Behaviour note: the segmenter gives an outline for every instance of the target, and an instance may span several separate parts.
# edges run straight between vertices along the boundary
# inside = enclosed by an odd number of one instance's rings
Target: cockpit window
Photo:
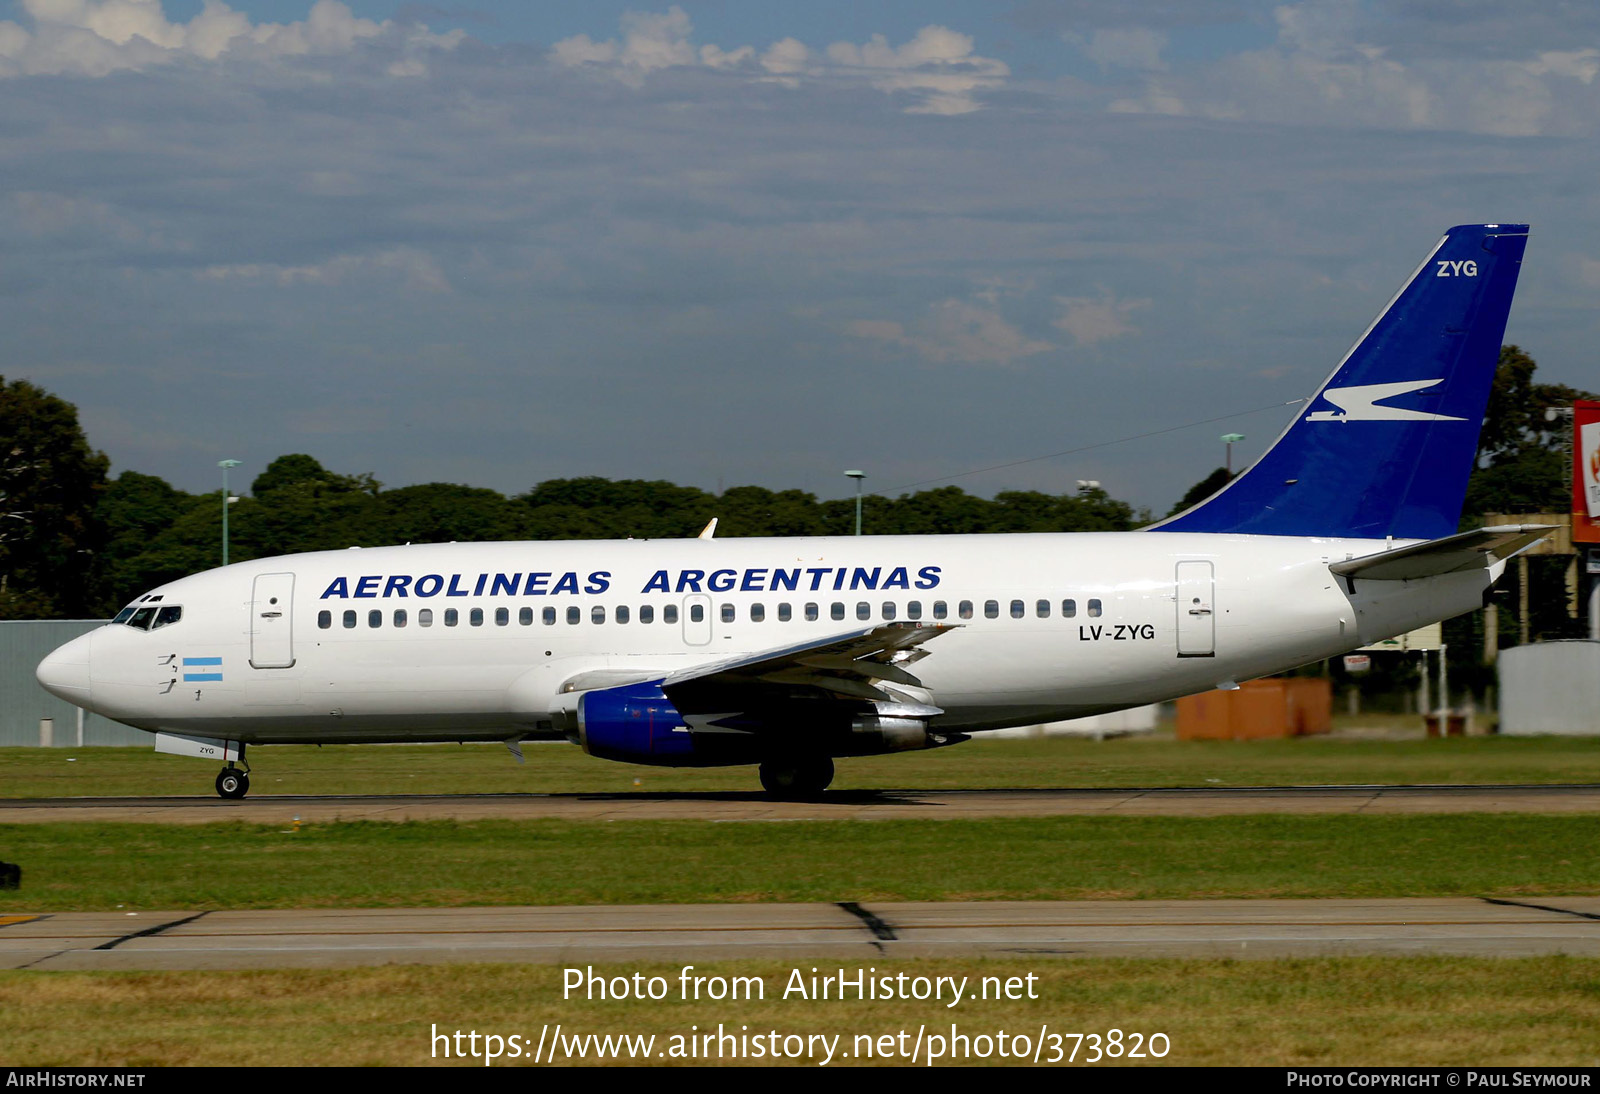
[[[116,615],[112,622],[116,624],[122,624],[142,630],[153,630],[176,623],[182,618],[182,607],[178,605],[162,605],[145,601],[126,607]]]

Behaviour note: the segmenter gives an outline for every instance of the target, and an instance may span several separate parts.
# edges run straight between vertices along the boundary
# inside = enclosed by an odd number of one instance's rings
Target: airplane
[[[239,799],[249,791],[248,746],[296,743],[501,741],[521,760],[522,741],[568,739],[596,757],[655,766],[759,765],[760,783],[776,797],[816,797],[831,784],[835,758],[952,746],[986,730],[1077,717],[1177,698],[1317,661],[1481,607],[1509,559],[1549,530],[1520,524],[1458,533],[1461,509],[1527,236],[1526,224],[1451,227],[1268,451],[1214,495],[1171,518],[1134,532],[715,539],[467,543],[355,548],[251,560],[181,578],[140,595],[109,623],[54,650],[36,669],[45,689],[90,711],[154,734],[157,750],[218,760],[217,794]]]

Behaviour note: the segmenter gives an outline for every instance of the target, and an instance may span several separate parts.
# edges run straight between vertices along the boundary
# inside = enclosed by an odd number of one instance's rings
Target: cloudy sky
[[[1541,378],[1600,389],[1600,4],[1466,0],[1150,0],[697,3],[315,0],[0,0],[0,376],[30,379],[79,404],[92,441],[115,461],[194,490],[215,488],[218,458],[240,458],[245,482],[277,454],[305,450],[339,471],[372,471],[388,485],[451,480],[518,492],[545,478],[590,474],[850,494],[849,467],[885,491],[1226,415],[1226,420],[953,480],[977,493],[1099,480],[1115,495],[1162,511],[1221,459],[1220,432],[1244,432],[1243,456],[1257,455],[1436,240],[1454,222],[1527,219],[1535,228],[1508,336],[1536,356]]]

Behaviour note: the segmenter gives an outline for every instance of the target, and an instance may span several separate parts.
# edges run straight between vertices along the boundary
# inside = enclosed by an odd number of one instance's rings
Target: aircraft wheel
[[[775,798],[786,800],[807,800],[819,797],[830,784],[834,774],[834,766],[831,758],[824,756],[812,756],[768,761],[760,766],[760,779],[765,790]]]
[[[247,773],[234,768],[227,768],[220,772],[216,780],[216,790],[220,797],[227,799],[241,799],[245,797],[249,788],[249,781]]]

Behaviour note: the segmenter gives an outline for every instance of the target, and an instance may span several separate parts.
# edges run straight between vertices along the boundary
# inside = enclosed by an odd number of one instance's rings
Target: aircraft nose
[[[40,662],[36,669],[36,680],[49,692],[80,707],[89,708],[91,695],[90,680],[90,653],[93,634],[78,637],[56,649]]]

